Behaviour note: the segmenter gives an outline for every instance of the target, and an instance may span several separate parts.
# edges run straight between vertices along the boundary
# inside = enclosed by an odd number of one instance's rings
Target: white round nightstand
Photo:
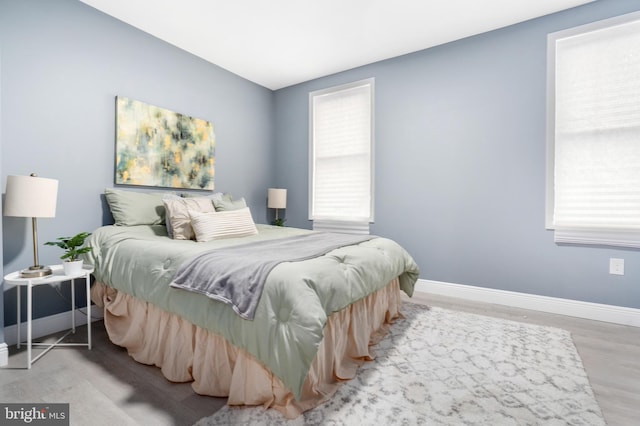
[[[42,277],[24,278],[20,276],[20,271],[12,272],[4,277],[5,282],[20,287],[27,287],[27,293],[27,369],[31,369],[31,365],[50,350],[57,346],[85,346],[91,349],[91,311],[90,288],[90,274],[94,271],[93,267],[86,265],[79,274],[65,276],[62,265],[51,265],[52,274],[47,276]],[[65,281],[71,281],[72,327],[68,332],[54,343],[44,343],[32,342],[32,290],[34,286],[59,283]],[[75,332],[75,280],[85,278],[87,303],[87,343],[61,343],[70,334]],[[17,321],[16,325],[17,333],[17,347],[20,348],[21,342],[21,296],[20,288],[17,288]],[[32,346],[43,346],[47,348],[32,360]]]

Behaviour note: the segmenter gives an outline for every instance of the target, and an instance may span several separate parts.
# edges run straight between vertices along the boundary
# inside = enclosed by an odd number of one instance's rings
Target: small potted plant
[[[271,225],[283,227],[286,219],[282,218],[276,218],[278,219],[274,219],[271,223]]]
[[[72,237],[60,237],[55,241],[46,242],[45,245],[56,246],[61,248],[66,252],[59,258],[63,260],[64,274],[71,276],[80,274],[83,264],[82,259],[78,259],[79,255],[89,252],[92,248],[89,246],[83,246],[87,237],[88,237],[92,234],[86,232],[82,232]]]

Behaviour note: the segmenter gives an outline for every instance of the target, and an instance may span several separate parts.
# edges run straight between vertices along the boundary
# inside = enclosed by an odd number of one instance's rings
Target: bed
[[[203,253],[230,252],[254,245],[307,237],[313,231],[250,223],[255,231],[199,241],[195,219],[190,222],[196,239],[176,239],[174,234],[181,226],[163,198],[162,205],[166,206],[166,222],[176,225],[172,230],[156,218],[130,221],[117,209],[123,203],[109,202],[116,224],[101,227],[93,232],[89,241],[92,250],[84,259],[95,267],[92,300],[104,310],[104,323],[111,340],[122,347],[138,362],[158,366],[169,381],[191,382],[195,393],[228,398],[229,405],[261,405],[279,410],[288,418],[294,418],[330,398],[341,381],[353,378],[359,364],[375,357],[370,346],[384,335],[387,325],[400,316],[401,290],[410,296],[418,276],[418,268],[409,254],[393,240],[378,237],[333,249],[321,255],[305,260],[278,263],[269,271],[251,319],[241,317],[232,305],[195,292],[175,287],[176,275]],[[221,210],[205,213],[219,220]],[[143,203],[136,194],[136,210]],[[149,199],[147,210],[158,201]],[[161,209],[155,208],[157,215],[165,216]]]

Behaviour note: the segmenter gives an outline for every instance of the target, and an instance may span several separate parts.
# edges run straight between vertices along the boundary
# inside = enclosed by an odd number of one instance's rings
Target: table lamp
[[[19,217],[32,217],[33,259],[34,265],[21,271],[21,276],[25,278],[31,278],[51,275],[51,269],[45,266],[39,265],[38,259],[37,224],[37,218],[50,218],[55,217],[58,184],[58,180],[38,177],[33,173],[29,176],[8,176],[7,180],[4,207],[4,216]]]
[[[283,226],[284,220],[278,217],[278,209],[286,209],[286,202],[287,190],[278,188],[268,188],[268,208],[273,208],[276,210],[275,214],[275,218],[271,225]]]

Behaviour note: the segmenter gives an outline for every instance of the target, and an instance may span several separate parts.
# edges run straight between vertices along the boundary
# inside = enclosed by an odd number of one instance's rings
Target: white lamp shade
[[[49,218],[55,217],[57,200],[58,180],[33,176],[8,176],[7,180],[4,207],[4,216],[24,217]]]
[[[268,208],[282,209],[286,208],[286,204],[287,190],[278,188],[268,188]]]

